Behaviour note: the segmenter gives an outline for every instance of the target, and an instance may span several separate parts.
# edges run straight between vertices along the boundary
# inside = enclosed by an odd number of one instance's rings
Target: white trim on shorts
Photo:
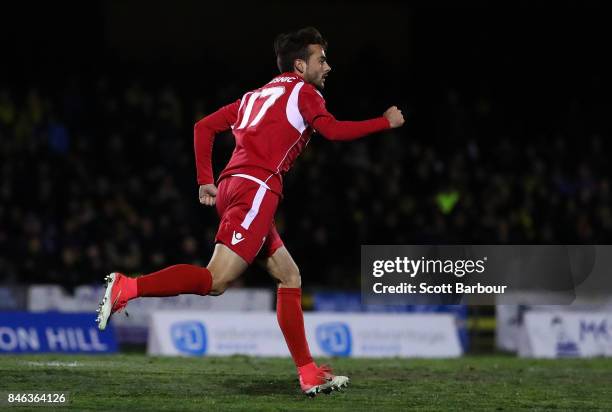
[[[244,178],[252,181],[257,183],[261,186],[265,187],[268,190],[270,190],[269,186],[263,181],[257,178],[250,175],[244,174],[232,174],[231,176]]]
[[[251,224],[256,217],[258,213],[265,194],[267,190],[270,190],[269,186],[261,180],[255,177],[245,174],[235,174],[230,176],[232,176],[244,178],[250,180],[259,184],[259,187],[256,193],[252,203],[251,207],[241,224],[244,229],[248,230]]]

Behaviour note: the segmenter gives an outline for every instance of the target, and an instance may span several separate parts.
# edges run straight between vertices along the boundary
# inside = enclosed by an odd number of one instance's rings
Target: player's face
[[[314,85],[319,89],[323,89],[325,84],[325,80],[331,68],[327,62],[325,51],[321,45],[309,45],[308,47],[310,53],[303,76],[305,81]]]

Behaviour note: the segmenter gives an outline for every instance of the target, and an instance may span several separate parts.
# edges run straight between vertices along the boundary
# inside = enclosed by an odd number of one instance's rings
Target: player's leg
[[[266,271],[278,282],[277,297],[277,319],[294,362],[298,371],[313,364],[313,359],[311,355],[305,333],[303,315],[301,304],[301,279],[298,267],[285,247],[281,246],[263,262]]]
[[[182,294],[195,294],[203,296],[208,295],[217,296],[222,294],[230,283],[241,275],[249,265],[237,254],[226,246],[218,243],[215,248],[209,264],[205,268],[186,264],[174,265],[154,273],[142,276],[131,280],[136,282],[136,297],[157,297],[174,296]]]
[[[97,319],[99,328],[103,331],[109,318],[113,313],[124,309],[129,300],[140,297],[159,297],[176,296],[182,294],[210,295],[215,296],[221,295],[230,283],[241,275],[249,265],[242,258],[223,244],[217,244],[212,257],[207,267],[202,267],[186,264],[177,264],[153,273],[136,278],[131,278],[116,272],[106,277],[107,286],[104,298],[98,310],[99,314]]]
[[[206,268],[185,264],[174,265],[156,272],[136,278],[130,278],[118,273],[113,273],[106,277],[107,285],[105,295],[100,305],[97,321],[100,329],[104,329],[109,317],[114,313],[123,309],[129,300],[139,297],[163,297],[183,294],[212,295],[216,296],[222,294],[230,283],[242,274],[257,254],[269,229],[278,201],[278,196],[269,192],[264,188],[248,180],[237,178],[227,178],[220,183],[217,198],[217,210],[221,219],[216,238],[216,247],[210,262]]]
[[[232,250],[223,244],[217,243],[211,259],[207,267],[212,275],[212,284],[209,294],[212,296],[218,296],[224,293],[230,283],[237,279],[248,267],[247,262]]]
[[[328,367],[318,367],[311,356],[305,332],[303,315],[301,303],[301,276],[297,265],[284,245],[274,226],[273,225],[264,246],[268,256],[263,262],[263,265],[271,276],[278,282],[277,297],[277,319],[288,347],[297,369],[302,389],[306,394],[313,396],[320,392],[328,393],[347,385],[349,378],[342,376],[334,376]]]

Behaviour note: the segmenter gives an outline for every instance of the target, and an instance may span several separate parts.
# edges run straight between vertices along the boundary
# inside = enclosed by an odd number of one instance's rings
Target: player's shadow
[[[237,394],[252,395],[296,395],[296,382],[286,379],[274,379],[267,377],[259,381],[247,381],[235,378],[225,379],[223,383],[224,390],[232,391]]]

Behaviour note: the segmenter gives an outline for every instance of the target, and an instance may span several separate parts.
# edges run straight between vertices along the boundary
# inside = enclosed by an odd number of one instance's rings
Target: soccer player
[[[346,376],[335,376],[329,367],[316,365],[311,356],[305,334],[301,301],[301,279],[299,270],[275,228],[274,217],[282,193],[283,177],[306,146],[315,131],[330,140],[347,141],[387,129],[400,127],[405,122],[402,113],[394,105],[380,117],[363,121],[338,121],[326,109],[322,93],[330,68],[326,56],[327,43],[315,28],[305,28],[295,32],[278,35],[274,45],[280,74],[261,87],[246,93],[242,98],[197,121],[194,130],[194,143],[200,204],[215,206],[220,217],[215,249],[207,267],[180,264],[137,278],[130,278],[116,272],[106,276],[107,286],[97,320],[100,330],[105,328],[110,315],[125,308],[129,300],[139,297],[164,296],[191,294],[219,296],[259,256],[268,273],[277,280],[277,319],[296,367],[302,390],[311,397],[320,392],[327,393],[347,385],[349,380]],[[211,158],[214,135],[232,128],[237,144],[229,162],[214,185]]]

